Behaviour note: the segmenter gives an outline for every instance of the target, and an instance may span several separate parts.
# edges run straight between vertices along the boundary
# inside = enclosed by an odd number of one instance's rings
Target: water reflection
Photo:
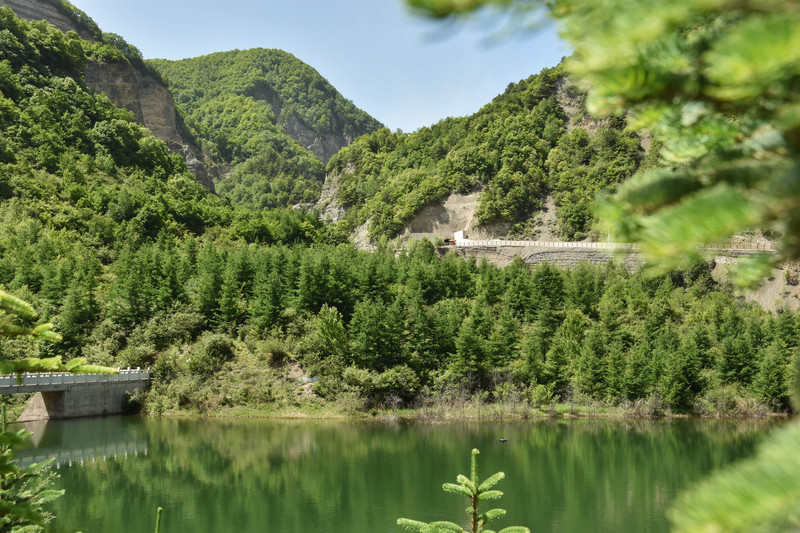
[[[526,525],[533,531],[667,531],[664,511],[679,491],[711,471],[748,455],[771,426],[770,422],[600,420],[433,424],[388,424],[318,421],[211,420],[140,418],[123,418],[50,423],[38,439],[37,450],[89,450],[115,443],[134,446],[138,460],[85,461],[82,468],[62,469],[60,483],[69,495],[57,501],[55,531],[151,531],[157,506],[165,507],[161,531],[226,532],[277,532],[342,531],[367,533],[399,531],[394,521],[401,516],[424,520],[465,518],[461,499],[441,491],[441,484],[467,472],[470,448],[480,448],[483,474],[504,470],[507,477],[499,488],[506,493],[500,505],[508,510],[508,518],[496,528],[514,524]]]
[[[17,450],[19,464],[24,467],[53,458],[52,466],[57,468],[77,466],[112,459],[124,459],[130,457],[147,456],[147,437],[131,425],[131,419],[122,417],[109,417],[98,419],[82,419],[71,421],[35,421],[18,424],[32,434],[27,447]]]

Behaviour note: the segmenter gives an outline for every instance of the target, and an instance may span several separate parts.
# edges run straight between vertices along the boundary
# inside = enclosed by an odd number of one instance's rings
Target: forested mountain
[[[253,49],[217,53],[201,57],[177,61],[149,60],[148,64],[159,72],[173,93],[189,127],[202,144],[203,151],[215,160],[236,166],[231,174],[217,183],[218,192],[236,202],[258,208],[264,208],[316,202],[324,175],[324,165],[331,156],[358,136],[378,129],[381,124],[347,100],[315,70],[292,55],[281,50]]]
[[[309,234],[318,235],[316,219],[293,210],[264,213],[229,207],[198,184],[179,155],[171,154],[164,143],[134,121],[130,112],[116,108],[104,94],[89,91],[82,78],[87,59],[83,41],[74,33],[65,34],[46,22],[22,22],[9,8],[1,8],[0,17],[3,38],[0,44],[0,193],[0,283],[30,298],[65,330],[68,341],[60,350],[74,355],[79,339],[101,319],[102,292],[116,283],[115,266],[120,258],[134,256],[148,242],[201,238],[210,231],[217,239],[244,239],[253,242],[306,242]],[[160,262],[141,259],[140,268],[161,269]],[[135,276],[125,283],[135,283]]]
[[[118,35],[102,31],[88,15],[65,0],[6,0],[3,4],[7,5],[21,18],[34,21],[45,20],[53,24],[63,32],[74,31],[84,40],[79,41],[85,52],[87,59],[83,75],[86,85],[91,89],[103,92],[115,106],[129,110],[137,121],[166,143],[171,152],[180,154],[186,162],[187,166],[201,184],[213,192],[214,188],[210,173],[216,169],[209,166],[196,141],[184,125],[174,106],[173,98],[157,74],[144,64],[141,52]]]
[[[591,229],[593,220],[590,208],[599,190],[613,188],[636,171],[644,156],[638,136],[626,131],[622,119],[595,123],[583,119],[582,94],[565,83],[563,67],[559,66],[509,86],[506,91],[472,116],[448,119],[410,134],[392,133],[384,129],[362,137],[333,157],[328,165],[328,174],[339,182],[334,201],[348,209],[341,226],[349,231],[368,221],[370,236],[393,236],[399,233],[425,205],[443,198],[452,193],[481,192],[475,215],[481,226],[502,222],[512,235],[531,236],[534,229],[529,221],[543,206],[548,195],[555,201],[559,236],[566,240],[583,239]],[[560,100],[569,102],[572,106],[562,106]]]
[[[762,405],[785,410],[791,359],[797,358],[797,316],[788,310],[774,315],[740,301],[711,278],[706,263],[653,280],[613,266],[561,270],[546,264],[532,268],[518,260],[503,269],[450,254],[440,257],[431,243],[422,241],[399,253],[387,247],[368,254],[340,241],[340,230],[299,209],[250,209],[208,193],[187,171],[185,162],[103,94],[88,90],[83,75],[88,56],[101,49],[44,22],[22,22],[7,7],[0,10],[0,286],[31,302],[64,337],[64,342],[38,346],[41,355],[85,356],[94,364],[154,367],[156,380],[144,404],[154,410],[269,409],[276,405],[313,409],[328,402],[350,409],[423,404],[432,398],[498,400],[513,398],[542,406],[559,399],[648,405],[648,409],[715,413]],[[612,121],[591,136],[566,122],[552,92],[559,75],[557,68],[514,87],[473,117],[451,120],[407,136],[377,130],[332,159],[330,168],[345,169],[351,162],[356,176],[374,176],[374,191],[364,182],[344,180],[342,191],[355,206],[398,190],[396,209],[430,184],[470,188],[487,180],[486,218],[527,211],[537,200],[525,187],[541,187],[556,196],[585,173],[587,189],[622,178],[641,160],[640,143]],[[4,359],[26,357],[31,347],[19,340],[1,339],[0,350]],[[311,389],[288,376],[287,366],[318,379]],[[508,174],[512,201],[495,180]],[[419,176],[403,189],[391,166],[401,175]],[[261,156],[241,152],[243,166]]]

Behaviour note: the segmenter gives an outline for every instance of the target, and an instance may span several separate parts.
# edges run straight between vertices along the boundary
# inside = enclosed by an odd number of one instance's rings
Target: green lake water
[[[498,529],[510,525],[526,525],[534,532],[656,532],[669,530],[664,513],[679,492],[715,470],[748,456],[775,424],[757,421],[675,421],[599,420],[417,424],[319,421],[234,420],[114,417],[32,425],[34,448],[20,452],[22,463],[48,456],[57,457],[58,485],[68,493],[53,505],[57,518],[47,529],[54,532],[115,533],[153,532],[157,506],[164,507],[161,533],[341,532],[356,533],[397,533],[396,518],[464,520],[466,500],[441,490],[442,482],[454,482],[458,473],[468,474],[470,449],[481,449],[480,472],[485,477],[501,469],[507,476],[497,487],[506,493],[497,505],[509,510],[505,519],[493,523]]]

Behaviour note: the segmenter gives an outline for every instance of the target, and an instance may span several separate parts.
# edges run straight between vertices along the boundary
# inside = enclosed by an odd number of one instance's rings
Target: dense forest
[[[45,22],[24,22],[2,7],[0,134],[0,285],[32,303],[65,339],[62,343],[38,345],[39,355],[85,356],[94,364],[153,367],[155,380],[151,393],[140,399],[148,410],[208,412],[232,408],[273,409],[277,406],[337,406],[349,410],[422,405],[435,399],[514,400],[545,406],[557,401],[644,405],[653,412],[740,412],[744,409],[786,410],[791,361],[796,357],[798,318],[790,311],[771,314],[735,298],[730,288],[715,283],[705,262],[655,279],[612,265],[560,269],[547,264],[531,267],[518,260],[503,268],[442,253],[427,240],[398,251],[385,245],[374,252],[358,251],[310,212],[254,209],[210,195],[186,170],[184,161],[101,94],[88,91],[82,80],[87,48],[74,33],[64,34]],[[585,174],[602,182],[602,175],[622,179],[641,159],[638,141],[613,122],[590,138],[577,127],[568,133],[548,90],[557,69],[513,88],[475,117],[506,113],[504,123],[531,122],[518,133],[533,132],[553,168],[540,185],[557,194],[554,174],[567,182]],[[361,138],[331,161],[332,166],[361,165],[419,158],[423,170],[430,144],[411,144],[438,129],[456,131],[479,119],[453,119],[406,137],[381,130]],[[441,162],[482,148],[469,146],[467,133],[440,149]],[[29,356],[30,344],[3,338],[0,348],[5,359]],[[518,160],[531,176],[542,170],[525,162],[543,160],[532,151]],[[519,103],[531,99],[530,111],[514,115],[511,99],[516,93]],[[454,182],[470,187],[477,175],[458,171]],[[289,374],[290,367],[313,379],[309,386]],[[359,198],[358,186],[345,184],[343,192]],[[498,190],[496,210],[512,195]],[[583,160],[583,171],[568,163]]]
[[[561,65],[514,84],[473,116],[448,119],[410,134],[392,133],[385,129],[363,136],[334,156],[328,164],[327,172],[340,178],[337,200],[349,210],[341,224],[348,231],[368,221],[371,237],[393,236],[400,232],[425,205],[451,194],[482,190],[476,215],[481,224],[504,222],[511,225],[510,236],[535,237],[530,219],[544,207],[546,196],[551,195],[557,208],[558,232],[564,240],[581,240],[591,232],[594,220],[590,209],[599,191],[613,189],[638,169],[644,156],[638,136],[627,131],[622,119],[608,120],[592,132],[583,127],[570,127],[572,121],[581,118],[567,116],[555,97],[556,87],[566,74]],[[585,96],[574,87],[567,86],[564,93],[579,106]]]
[[[327,149],[334,152],[358,136],[378,129],[381,124],[347,100],[315,70],[292,55],[280,50],[253,49],[218,53],[181,61],[148,60],[147,64],[161,75],[171,91],[189,129],[199,141],[205,154],[215,161],[235,165],[234,172],[216,184],[219,194],[235,203],[258,209],[290,206],[299,203],[312,203],[318,200],[324,175],[325,150],[321,145],[316,156],[306,146],[313,140],[317,145],[330,144]]]
[[[37,366],[29,357],[85,358],[91,365],[152,367],[152,388],[130,398],[130,407],[154,413],[252,414],[371,413],[408,407],[464,415],[473,405],[487,413],[549,414],[612,411],[633,414],[763,415],[790,411],[790,383],[798,384],[800,314],[785,308],[767,312],[712,275],[715,263],[698,258],[673,270],[630,271],[616,261],[565,268],[516,260],[504,267],[468,259],[426,240],[396,246],[384,237],[373,252],[358,250],[346,235],[367,222],[373,237],[394,236],[423,206],[454,192],[482,192],[476,215],[482,224],[508,223],[511,235],[534,235],[531,217],[552,197],[563,239],[592,237],[595,194],[622,186],[604,209],[615,211],[623,233],[673,259],[703,243],[758,226],[775,232],[778,255],[757,257],[750,281],[798,253],[794,206],[798,129],[796,95],[796,13],[785,6],[765,13],[724,5],[701,8],[689,0],[654,9],[650,3],[624,14],[639,31],[621,32],[601,18],[623,11],[586,3],[608,35],[585,31],[586,19],[570,27],[586,40],[572,69],[594,72],[601,88],[593,105],[622,106],[655,96],[658,104],[637,117],[659,127],[664,148],[644,153],[640,139],[613,118],[586,129],[562,107],[563,89],[578,101],[583,96],[563,84],[563,65],[513,85],[472,117],[448,119],[412,134],[392,133],[351,107],[284,53],[258,50],[209,56],[177,75],[165,61],[145,64],[138,50],[114,34],[103,34],[89,18],[63,0],[47,0],[72,17],[93,42],[44,22],[24,22],[0,6],[0,315],[0,361]],[[685,497],[671,516],[677,524],[706,521],[722,528],[789,527],[796,488],[797,427],[793,423],[769,440],[758,456]],[[210,157],[237,167],[215,196],[199,185],[182,158],[83,80],[87,61],[128,61],[170,77],[187,126]],[[350,210],[333,226],[301,206],[317,198],[323,163],[285,133],[298,125],[355,138],[359,126],[371,131],[332,157],[326,170],[340,180],[338,200]],[[45,522],[37,507],[60,494],[44,489],[52,478],[45,476],[32,489],[16,483],[43,466],[19,467],[12,451],[26,436],[5,430],[5,406],[21,398],[3,400],[3,495],[23,504],[3,513],[2,520]],[[194,433],[183,448],[191,454],[201,446],[224,459],[234,455],[244,460],[210,481],[218,486],[252,466],[255,455],[230,451],[253,437],[231,425],[224,434]],[[595,463],[599,452],[625,477],[631,454],[607,452],[615,443],[595,420],[589,427],[595,437],[578,462]],[[99,462],[81,475],[86,486],[109,487],[142,474],[122,464]],[[640,24],[641,14],[681,31],[660,42],[626,47],[635,57],[619,57],[619,35],[659,36]],[[190,462],[176,466],[171,449],[157,441],[153,456],[169,449],[172,488],[187,485],[208,473]],[[529,438],[558,450],[551,428],[525,428]],[[700,442],[657,438],[669,464],[679,445]],[[724,56],[730,51],[765,67],[761,74]],[[326,493],[326,477],[300,487],[312,495]],[[222,84],[211,84],[202,64],[230,76]],[[288,79],[267,75],[272,64],[291,65]],[[528,452],[514,469],[541,472]],[[333,445],[354,443],[352,432],[340,431]],[[53,343],[32,344],[21,337],[46,335]],[[587,48],[606,55],[605,61],[587,61]],[[314,90],[283,95],[282,84]],[[273,438],[285,451],[287,431]],[[630,498],[631,479],[617,485]],[[246,482],[263,489],[263,474]],[[390,446],[409,436],[394,431]],[[241,60],[261,66],[244,72]]]

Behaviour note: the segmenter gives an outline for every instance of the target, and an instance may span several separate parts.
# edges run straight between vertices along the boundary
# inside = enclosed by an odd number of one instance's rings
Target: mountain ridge
[[[318,200],[324,176],[324,162],[360,135],[377,129],[381,124],[344,97],[313,68],[286,51],[273,49],[254,48],[246,50],[234,50],[174,61],[161,59],[148,60],[147,65],[157,71],[173,94],[190,131],[200,141],[204,153],[217,162],[230,165],[233,170],[215,183],[221,195],[257,209],[289,205],[310,205]]]
[[[139,50],[117,35],[103,32],[89,16],[65,0],[0,0],[0,4],[11,8],[20,17],[27,20],[47,20],[63,32],[74,31],[87,42],[84,46],[88,58],[84,81],[90,88],[105,93],[114,104],[133,113],[137,121],[167,143],[171,151],[183,157],[190,171],[210,192],[216,192],[214,181],[220,182],[232,174],[236,164],[244,161],[225,156],[202,136],[194,121],[181,110],[185,100],[177,103],[172,91],[153,64],[166,68],[163,60],[144,61]],[[333,95],[334,103],[327,106],[332,109],[338,106],[354,119],[353,123],[332,113],[323,113],[315,117],[302,107],[304,95],[292,95],[280,87],[276,90],[264,79],[252,79],[253,85],[243,90],[241,95],[269,102],[276,119],[272,125],[262,122],[261,128],[274,127],[273,138],[284,134],[289,139],[272,142],[275,153],[291,152],[298,153],[298,147],[290,147],[295,143],[310,151],[324,163],[343,146],[362,133],[382,125],[345,99],[311,67],[285,51],[272,51],[293,66],[279,65],[278,70],[299,70],[305,73],[311,90],[322,89],[325,93]],[[323,175],[322,166],[311,163],[300,163],[288,173],[282,171],[293,158],[279,158],[279,162],[266,164],[263,160],[234,176],[234,180],[253,180],[253,167],[271,174],[266,181],[276,180],[279,184],[265,183],[265,175],[259,176],[258,185],[269,190],[270,201],[262,201],[260,207],[279,207],[295,204],[312,203],[317,199]],[[263,191],[237,192],[235,196],[240,202],[244,195],[255,205],[254,196],[264,197]],[[263,49],[220,52],[210,56],[252,55]],[[322,129],[332,125],[338,132],[320,131],[319,124],[308,125],[310,116],[321,121]],[[203,56],[182,61],[195,62]],[[232,186],[223,186],[223,194]],[[266,160],[275,154],[265,153]]]
[[[565,240],[582,240],[592,236],[594,220],[591,209],[598,191],[613,188],[636,171],[645,158],[640,138],[625,128],[624,121],[613,118],[594,120],[585,112],[583,92],[569,83],[561,65],[509,85],[505,91],[471,116],[450,118],[408,134],[393,133],[385,129],[360,138],[334,156],[328,164],[325,193],[316,207],[364,247],[382,237],[409,237],[413,233],[430,233],[432,237],[451,237],[454,229],[449,219],[463,219],[466,226],[457,228],[488,238],[507,236],[525,238],[547,235]],[[449,203],[459,212],[446,208]]]
[[[137,121],[152,131],[155,136],[166,142],[171,151],[183,157],[189,169],[199,182],[210,191],[214,193],[214,185],[211,176],[213,168],[203,162],[204,157],[194,141],[185,134],[171,95],[160,81],[140,63],[119,53],[105,54],[102,58],[91,57],[86,66],[84,81],[90,88],[104,93],[117,106],[133,113]],[[84,40],[98,45],[106,35],[115,42],[124,43],[124,48],[139,52],[114,34],[103,34],[90,17],[67,2],[55,0],[1,0],[0,4],[11,8],[18,17],[27,20],[46,20],[62,31],[75,31]]]

